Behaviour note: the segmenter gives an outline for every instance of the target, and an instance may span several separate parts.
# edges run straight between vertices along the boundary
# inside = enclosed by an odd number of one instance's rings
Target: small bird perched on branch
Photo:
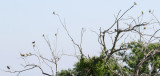
[[[23,58],[25,55],[20,53],[20,54]]]
[[[117,29],[113,29],[115,30],[116,33],[117,31]]]
[[[35,44],[35,41],[33,41],[32,44]]]
[[[10,69],[9,65],[8,67],[7,65],[7,69]]]
[[[33,46],[34,48],[35,46],[35,41],[32,42]]]

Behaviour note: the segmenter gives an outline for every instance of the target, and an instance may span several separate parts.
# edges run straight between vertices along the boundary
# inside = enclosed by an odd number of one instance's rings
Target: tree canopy
[[[52,13],[57,16],[60,22],[67,34],[70,39],[75,46],[76,49],[78,49],[79,55],[73,55],[74,58],[75,56],[78,60],[79,61],[75,64],[73,69],[64,70],[58,71],[58,62],[64,54],[60,55],[59,56],[59,52],[57,50],[57,46],[53,47],[52,49],[51,43],[48,38],[44,34],[43,36],[49,48],[49,50],[51,54],[51,58],[48,58],[42,55],[39,50],[33,49],[38,52],[34,53],[20,54],[22,58],[25,62],[26,61],[28,57],[37,57],[37,62],[38,60],[40,64],[43,64],[50,68],[51,72],[45,71],[41,65],[34,63],[25,63],[24,68],[23,70],[13,71],[8,65],[7,68],[9,69],[4,71],[6,72],[15,73],[19,74],[26,71],[31,70],[35,68],[39,68],[40,69],[42,74],[48,76],[101,76],[138,76],[142,75],[146,76],[147,75],[151,76],[158,75],[160,74],[159,69],[160,71],[160,56],[159,58],[160,52],[160,37],[156,34],[159,33],[160,29],[159,27],[160,23],[151,10],[150,9],[148,13],[154,18],[152,18],[148,21],[143,21],[144,14],[143,10],[142,13],[137,18],[131,17],[124,18],[126,14],[129,11],[137,4],[135,2],[130,8],[125,11],[125,12],[121,13],[121,9],[115,17],[115,21],[108,29],[104,29],[100,28],[98,33],[97,31],[96,33],[98,42],[99,42],[101,50],[101,52],[99,56],[94,56],[90,57],[88,54],[88,56],[83,53],[82,43],[83,41],[84,28],[82,28],[81,33],[80,43],[75,42],[74,38],[72,37],[67,28],[65,22],[63,22],[60,16],[60,15],[55,12]],[[32,43],[33,44],[33,48],[38,48],[34,40]],[[111,43],[107,42],[107,40],[109,40],[113,42]],[[155,28],[150,29],[146,29],[151,27],[151,26]],[[57,41],[57,32],[55,35]],[[53,64],[55,65],[55,69],[53,69]],[[135,38],[132,36],[135,36],[139,38]],[[112,45],[109,48],[108,45]]]

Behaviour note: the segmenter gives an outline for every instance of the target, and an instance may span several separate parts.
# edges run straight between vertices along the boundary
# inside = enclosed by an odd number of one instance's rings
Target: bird
[[[7,65],[7,69],[10,69],[9,65],[8,67]]]
[[[52,13],[55,15],[55,12]]]
[[[142,12],[142,16],[144,14],[143,10]]]
[[[23,58],[25,55],[20,53],[20,54]]]
[[[57,33],[54,35],[57,36]]]
[[[149,13],[151,13],[151,10],[149,10]]]
[[[42,36],[45,37],[44,33]]]
[[[35,44],[35,41],[33,41],[32,44]]]
[[[134,1],[134,5],[137,5],[136,1],[135,3]]]
[[[35,44],[32,46],[35,47]]]
[[[116,33],[117,30],[118,29],[114,29]]]

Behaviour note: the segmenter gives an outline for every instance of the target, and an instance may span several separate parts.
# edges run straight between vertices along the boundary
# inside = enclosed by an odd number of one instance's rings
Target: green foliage
[[[107,74],[108,71],[106,71],[107,67],[105,64],[105,60],[103,58],[99,57],[93,57],[90,59],[82,59],[76,64],[75,65],[76,68],[75,69],[78,73],[79,76],[91,76],[89,75],[98,76],[102,76],[106,74]]]
[[[125,54],[125,60],[124,62],[128,65],[125,65],[123,69],[128,73],[130,74],[134,74],[135,72],[135,70],[141,59],[143,59],[143,58],[149,51],[153,50],[159,46],[158,43],[152,43],[147,46],[143,45],[142,42],[132,42],[126,45],[126,46],[130,48],[131,52],[129,54]],[[139,73],[142,74],[142,73],[145,74],[149,74],[149,71],[152,69],[148,68],[152,65],[154,66],[154,70],[153,70],[152,74],[155,73],[157,73],[157,70],[160,69],[160,58],[158,54],[155,55],[151,58],[143,63],[141,67],[140,65],[140,68]]]
[[[147,46],[148,45],[143,45],[142,42],[138,41],[139,42],[131,42],[127,44],[122,44],[123,46],[123,48],[128,48],[130,49],[126,51],[128,52],[123,51],[123,52],[121,51],[117,53],[116,52],[116,56],[123,58],[123,62],[127,64],[121,64],[120,66],[119,61],[121,61],[122,60],[117,60],[114,58],[115,54],[113,57],[112,56],[106,65],[105,61],[107,57],[103,52],[100,56],[96,57],[96,56],[89,58],[83,58],[78,61],[74,66],[76,67],[71,70],[62,70],[59,74],[59,76],[72,76],[73,73],[74,75],[75,76],[116,76],[121,73],[122,74],[125,76],[127,76],[134,75],[136,68],[139,63],[149,51],[153,50],[159,46],[159,44],[157,43],[152,43]],[[141,65],[139,70],[139,74],[143,74],[144,75],[149,74],[149,72],[151,69],[151,65],[155,66],[154,67],[152,74],[158,73],[157,72],[157,70],[160,69],[160,54],[157,54],[155,55],[146,61]],[[114,71],[115,73],[112,72]],[[115,74],[116,72],[117,74]]]
[[[73,73],[75,76],[76,72],[70,69],[67,70],[61,70],[61,73],[60,71],[59,76],[73,76]]]
[[[118,65],[118,64],[114,58],[111,58],[108,63],[108,67],[105,63],[105,59],[107,58],[104,58],[104,54],[102,54],[98,57],[95,57],[95,56],[91,58],[85,58],[78,60],[80,61],[76,63],[75,66],[75,67],[72,71],[72,73],[76,76],[92,76],[90,75],[95,76],[117,76],[116,74],[112,73],[109,69],[109,68],[113,70],[114,71],[120,72],[118,71],[120,71]],[[61,75],[59,76],[70,76],[69,71],[65,70],[66,71],[62,70],[60,73]]]

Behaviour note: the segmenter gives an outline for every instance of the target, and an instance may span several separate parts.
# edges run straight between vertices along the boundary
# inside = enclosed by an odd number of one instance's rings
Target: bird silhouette
[[[7,69],[10,69],[9,65],[8,67],[7,65]]]
[[[35,44],[35,41],[33,41],[32,44]]]

